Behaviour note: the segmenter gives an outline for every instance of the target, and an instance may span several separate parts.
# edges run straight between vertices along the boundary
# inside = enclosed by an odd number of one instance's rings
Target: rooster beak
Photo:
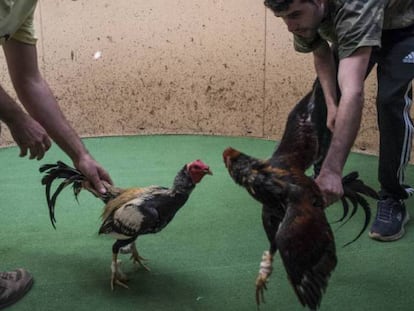
[[[213,175],[213,173],[209,170],[211,169],[208,168],[204,169],[204,173],[208,175]]]

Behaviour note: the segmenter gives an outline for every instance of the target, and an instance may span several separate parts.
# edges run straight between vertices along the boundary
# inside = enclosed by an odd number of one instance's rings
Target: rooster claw
[[[265,303],[264,295],[264,291],[267,290],[267,276],[261,274],[260,273],[256,280],[256,302],[257,306],[260,306],[261,303]]]
[[[146,259],[138,255],[137,257],[133,255],[131,255],[131,260],[132,260],[134,264],[138,264],[142,267],[147,271],[150,272],[151,270],[148,266],[143,263],[143,261],[146,261]]]
[[[130,258],[131,259],[133,259],[135,261],[147,261],[149,260],[141,256],[137,253],[133,254],[135,253],[133,253]]]
[[[138,252],[135,244],[131,244],[131,253],[132,253],[130,258],[133,262],[134,264],[138,264],[143,267],[146,271],[150,272],[151,271],[149,267],[144,264],[143,261],[147,261],[148,260],[141,256],[140,256]]]
[[[117,261],[112,262],[111,267],[111,272],[112,270],[111,277],[111,288],[113,292],[115,285],[117,285],[121,286],[125,288],[130,288],[124,283],[129,280],[128,279],[125,274],[124,274],[120,268],[121,261],[119,260],[115,260]]]
[[[257,306],[259,306],[261,302],[265,303],[264,296],[264,291],[267,290],[267,286],[268,278],[272,273],[272,267],[273,255],[271,255],[269,251],[264,251],[260,265],[259,275],[258,276],[256,280],[256,300]]]
[[[130,287],[123,282],[127,281],[126,279],[122,281],[121,281],[119,277],[113,275],[111,279],[111,289],[113,292],[115,285],[117,285],[121,286],[127,289]]]

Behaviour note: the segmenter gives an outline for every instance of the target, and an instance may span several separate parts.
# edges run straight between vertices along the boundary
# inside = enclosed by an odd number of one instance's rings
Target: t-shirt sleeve
[[[359,48],[368,46],[373,47],[381,47],[381,41],[382,27],[384,19],[384,9],[386,4],[386,0],[348,0],[343,2],[341,6],[335,9],[329,32],[324,32],[318,33],[311,39],[307,39],[294,35],[294,46],[296,51],[306,53],[311,52],[318,48],[327,38],[338,47],[338,54],[340,59],[348,57]],[[327,33],[331,35],[326,37]]]
[[[381,36],[384,17],[385,0],[355,0],[353,1],[345,1],[343,6],[336,12],[334,21],[338,43],[338,53],[340,59],[350,56],[357,49],[361,47],[372,46],[370,47],[381,46]]]
[[[37,40],[37,38],[35,34],[34,25],[34,14],[35,8],[34,6],[32,10],[21,26],[12,36],[12,38],[18,41],[29,44],[36,44]]]

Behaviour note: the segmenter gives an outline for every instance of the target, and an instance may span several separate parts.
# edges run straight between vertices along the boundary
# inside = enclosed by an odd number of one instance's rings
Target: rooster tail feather
[[[55,224],[56,222],[55,213],[55,209],[56,201],[57,197],[60,193],[67,185],[68,184],[64,181],[59,185],[55,191],[52,196],[49,200],[49,215],[52,222],[52,224],[56,230]]]
[[[52,179],[50,179],[47,181],[44,180],[45,178],[42,179],[42,184],[46,185],[45,186],[45,192],[47,203],[47,204],[49,211],[49,216],[53,227],[56,229],[55,222],[56,224],[56,220],[54,216],[54,205],[51,204],[50,195],[51,189]],[[49,176],[44,176],[47,177]]]
[[[345,219],[349,212],[349,205],[347,200],[343,197],[339,200],[341,200],[343,208],[343,213],[341,217],[337,220],[332,223],[337,223],[341,222]]]
[[[341,199],[342,204],[343,208],[343,213],[341,217],[333,223],[338,223],[343,221],[348,215],[349,211],[349,204],[347,200],[345,194]],[[358,172],[354,171],[347,175],[342,178],[342,183],[344,188],[348,186],[350,182],[352,182],[356,180],[359,176]],[[348,220],[356,213],[355,207],[355,205],[352,213]],[[343,224],[338,228],[339,229]]]
[[[371,216],[371,211],[370,206],[368,202],[364,196],[374,199],[378,200],[379,196],[377,192],[373,189],[364,183],[359,177],[359,173],[354,171],[343,177],[342,182],[344,190],[344,194],[341,199],[344,210],[344,213],[340,221],[344,220],[348,214],[349,208],[348,199],[352,205],[352,210],[348,218],[342,223],[338,229],[348,222],[356,213],[359,205],[363,209],[365,216],[364,224],[362,229],[356,237],[351,241],[345,244],[344,247],[354,242],[361,236],[368,226]]]
[[[63,189],[69,185],[73,184],[73,190],[76,198],[82,188],[82,183],[85,179],[85,176],[79,171],[71,167],[60,161],[55,164],[46,164],[40,167],[39,171],[46,174],[42,178],[41,182],[45,187],[45,193],[48,207],[49,211],[49,216],[53,227],[56,229],[55,225],[56,221],[55,214],[55,207],[57,198]],[[51,190],[53,182],[58,179],[63,179],[63,180],[51,195]]]
[[[78,180],[79,177],[74,175],[74,176],[68,178],[63,181],[57,188],[52,196],[52,197],[50,200],[51,205],[54,207],[55,207],[56,201],[58,196],[61,192],[62,190],[68,186],[73,183],[73,186],[76,200],[78,200],[77,195],[80,191],[81,187],[82,187],[80,182]],[[79,189],[79,191],[77,191],[74,189]]]
[[[358,179],[359,177],[359,173],[356,171],[354,171],[350,173],[342,178],[342,183],[345,184],[343,185],[348,184]]]
[[[355,199],[354,197],[346,197],[344,196],[341,200],[343,205],[345,204],[349,206],[348,200],[351,202],[352,206],[352,210],[350,215],[344,222],[345,217],[342,217],[341,223],[337,229],[338,230],[348,222],[355,214],[358,208],[358,203]]]
[[[355,192],[355,198],[353,198],[357,201],[353,201],[353,203],[355,207],[355,209],[357,208],[358,204],[363,208],[365,215],[365,219],[363,227],[357,236],[351,241],[342,246],[345,247],[353,243],[354,242],[361,236],[368,226],[370,221],[371,215],[371,210],[369,204],[366,199],[359,194]],[[352,216],[350,216],[349,220]]]
[[[379,198],[378,192],[374,190],[374,189],[367,185],[360,179],[359,178],[358,172],[353,171],[344,177],[343,176],[342,183],[345,191],[348,189],[354,192],[356,192],[364,195],[373,199],[378,200]]]
[[[353,193],[352,196],[349,196],[345,199],[344,197],[343,202],[347,202],[347,200],[351,201],[353,207],[350,216],[336,229],[338,230],[343,226],[355,215],[359,205],[363,208],[365,215],[364,225],[358,235],[351,241],[345,244],[344,247],[354,242],[361,236],[368,226],[371,217],[371,213],[370,209],[369,204],[364,197],[357,193]]]

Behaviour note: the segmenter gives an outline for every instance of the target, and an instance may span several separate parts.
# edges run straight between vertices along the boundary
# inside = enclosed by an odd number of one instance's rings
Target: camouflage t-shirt
[[[33,18],[37,0],[0,0],[0,45],[9,38],[11,38],[29,44],[35,44],[37,39],[35,36],[33,24]]]
[[[340,59],[350,56],[357,48],[365,46],[380,47],[382,30],[404,28],[414,24],[414,0],[329,0],[328,15],[321,24],[314,38],[307,39],[294,35],[294,46],[297,51],[307,53],[313,51],[325,41],[334,42],[337,46]]]

